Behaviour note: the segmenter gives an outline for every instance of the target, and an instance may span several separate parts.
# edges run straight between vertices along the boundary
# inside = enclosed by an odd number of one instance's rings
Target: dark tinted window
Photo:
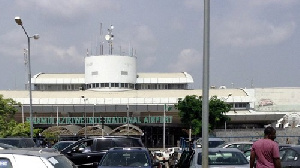
[[[96,147],[96,151],[107,150],[111,148],[112,147],[113,147],[112,139],[97,139]]]
[[[150,164],[150,159],[148,156],[148,152],[144,151],[140,151],[132,150],[134,151],[126,150],[122,150],[120,151],[109,151],[104,157],[101,163],[99,164],[102,166],[108,166],[127,167],[140,167],[149,166]]]
[[[6,144],[13,145],[11,146],[19,147],[19,140],[15,139],[0,139],[0,142]]]
[[[117,138],[119,139],[114,139],[114,140],[116,147],[143,147],[143,146],[140,140],[139,139],[123,138]]]
[[[224,141],[209,141],[209,148],[214,148],[224,143]]]
[[[113,147],[143,147],[143,145],[139,139],[125,138],[115,138],[111,139],[97,139],[96,147],[96,151],[107,150]]]

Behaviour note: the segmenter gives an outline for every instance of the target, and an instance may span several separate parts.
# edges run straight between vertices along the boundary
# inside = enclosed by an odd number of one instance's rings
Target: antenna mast
[[[107,40],[109,44],[109,55],[112,55],[112,42],[114,35],[112,33],[112,29],[113,31],[114,27],[112,24],[111,26],[108,30],[108,33],[105,37],[106,41]]]
[[[101,40],[100,42],[100,55],[103,55],[103,41]],[[100,23],[100,40],[101,38],[102,40],[102,23]]]

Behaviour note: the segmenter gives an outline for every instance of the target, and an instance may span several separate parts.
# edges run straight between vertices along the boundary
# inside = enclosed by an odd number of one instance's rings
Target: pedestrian
[[[250,160],[250,168],[256,167],[257,168],[281,168],[279,149],[278,143],[273,140],[276,138],[276,130],[272,127],[266,127],[264,131],[264,138],[257,141],[253,143],[251,151]]]

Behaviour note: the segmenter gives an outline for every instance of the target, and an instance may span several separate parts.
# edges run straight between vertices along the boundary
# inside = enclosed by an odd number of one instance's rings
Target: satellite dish
[[[115,26],[111,25],[111,29],[114,29],[114,27]]]
[[[105,38],[107,41],[110,40],[111,36],[110,38],[110,35],[105,35]]]

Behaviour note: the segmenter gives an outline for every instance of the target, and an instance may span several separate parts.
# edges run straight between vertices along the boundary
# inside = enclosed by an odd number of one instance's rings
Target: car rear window
[[[248,164],[248,162],[244,155],[242,153],[238,152],[223,152],[219,151],[221,152],[209,152],[208,158],[209,164],[210,165],[241,165]],[[200,153],[198,153],[198,158],[197,163],[198,165],[202,165],[202,154]]]
[[[148,155],[148,153],[144,151],[126,150],[122,150],[120,151],[109,151],[104,157],[100,164],[102,166],[107,166],[126,167],[143,167],[148,166],[150,165],[150,161]]]
[[[107,150],[113,147],[144,147],[140,140],[139,139],[123,138],[115,138],[113,139],[97,139],[96,148],[97,151],[106,150]]]

